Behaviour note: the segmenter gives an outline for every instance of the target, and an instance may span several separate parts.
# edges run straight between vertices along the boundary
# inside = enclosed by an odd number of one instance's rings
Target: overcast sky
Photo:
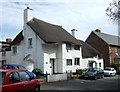
[[[112,0],[4,0],[0,1],[0,30],[0,40],[5,40],[6,38],[10,38],[14,39],[14,38],[23,28],[23,10],[28,6],[33,9],[32,13],[33,17],[35,17],[39,19],[47,22],[53,24],[57,25],[61,25],[64,29],[70,33],[72,29],[77,29],[76,36],[77,39],[80,39],[85,41],[91,32],[92,31],[98,28],[99,29],[104,33],[115,35],[118,35],[118,29],[117,24],[116,24],[109,20],[105,13],[105,9],[108,7],[110,2],[112,2]]]

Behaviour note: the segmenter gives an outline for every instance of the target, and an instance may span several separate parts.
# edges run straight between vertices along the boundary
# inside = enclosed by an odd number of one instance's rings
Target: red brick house
[[[110,66],[111,63],[115,61],[120,61],[120,44],[119,40],[120,42],[120,37],[116,36],[103,33],[100,33],[102,32],[98,29],[96,29],[96,30],[91,32],[91,33],[86,40],[86,42],[96,49],[100,52],[103,58],[104,62],[104,66]]]

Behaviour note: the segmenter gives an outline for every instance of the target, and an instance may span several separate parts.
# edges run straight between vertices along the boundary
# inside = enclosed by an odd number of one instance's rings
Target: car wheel
[[[97,80],[97,76],[94,76],[94,79]]]
[[[112,77],[112,73],[110,73],[110,77]]]
[[[101,75],[101,78],[104,78],[104,75]]]
[[[36,86],[35,91],[33,92],[40,92],[40,86]]]

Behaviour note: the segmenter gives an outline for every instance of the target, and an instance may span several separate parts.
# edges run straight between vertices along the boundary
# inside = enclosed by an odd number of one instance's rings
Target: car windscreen
[[[95,72],[96,70],[97,69],[91,68],[87,70],[90,72]]]
[[[24,66],[20,65],[19,64],[19,69],[22,70],[26,70],[26,68]]]
[[[5,80],[6,74],[5,72],[0,72],[0,84],[3,84],[4,80]]]
[[[106,68],[103,70],[111,71],[111,69],[110,68]]]

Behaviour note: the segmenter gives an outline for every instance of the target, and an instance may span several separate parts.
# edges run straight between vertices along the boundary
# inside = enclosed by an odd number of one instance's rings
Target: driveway
[[[77,79],[64,81],[59,82],[47,83],[42,83],[41,86],[41,90],[118,90],[118,89],[120,86],[120,76],[116,75],[115,77],[104,77],[104,79],[92,80]]]

